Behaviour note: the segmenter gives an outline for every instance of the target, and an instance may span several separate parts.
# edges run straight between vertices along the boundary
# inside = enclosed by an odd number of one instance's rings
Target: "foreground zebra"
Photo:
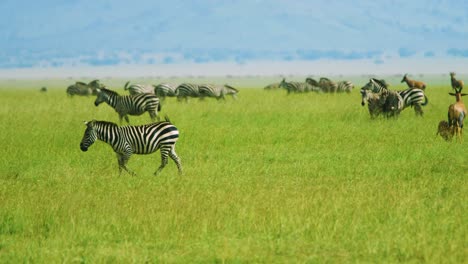
[[[105,121],[99,121],[93,120],[89,122],[85,122],[86,128],[85,132],[80,144],[80,148],[84,153],[97,139],[107,143],[112,147],[117,156],[119,168],[119,175],[124,170],[134,176],[136,174],[125,166],[132,154],[150,154],[155,152],[160,148],[161,156],[161,164],[154,174],[156,175],[161,172],[168,162],[168,156],[175,162],[178,168],[179,174],[182,174],[182,167],[181,162],[175,151],[175,145],[179,137],[179,132],[175,126],[166,117],[166,121],[144,125],[136,126],[124,126],[120,127],[114,123]]]
[[[320,90],[320,88],[316,86],[314,86],[306,82],[286,82],[285,79],[284,77],[280,84],[280,88],[282,88],[286,89],[288,94],[292,93],[298,93],[311,92],[311,91],[315,92],[319,92]]]
[[[401,97],[403,101],[403,109],[409,106],[414,107],[416,115],[423,116],[423,111],[421,106],[427,105],[428,99],[424,93],[421,89],[414,88],[412,89],[408,89],[401,91],[396,91]],[[363,90],[369,90],[375,93],[380,93],[385,90],[389,91],[388,90],[388,84],[383,80],[379,80],[372,77],[365,86],[361,88],[361,95]]]
[[[219,85],[204,84],[199,86],[199,93],[201,98],[208,97],[212,97],[217,99],[221,99],[225,100],[225,95],[230,95],[234,98],[232,99],[237,99],[237,94],[239,91],[233,87],[228,85],[227,84],[223,86]]]
[[[143,93],[143,94],[121,96],[117,92],[103,88],[104,89],[99,89],[95,102],[95,106],[97,106],[103,102],[105,102],[113,108],[119,115],[120,123],[122,123],[122,117],[129,123],[128,115],[140,115],[144,113],[144,112],[148,112],[152,120],[154,122],[156,117],[159,120],[158,112],[161,110],[161,106],[159,102],[159,99],[156,95],[152,94]]]
[[[165,100],[166,97],[175,97],[176,95],[176,86],[172,84],[166,83],[163,83],[156,85],[154,89],[154,93],[162,100]]]
[[[183,83],[176,88],[175,93],[177,97],[177,100],[180,101],[184,98],[187,103],[188,101],[188,97],[200,97],[199,89],[199,85],[195,84],[187,83]]]
[[[138,94],[147,93],[154,94],[155,91],[154,90],[155,87],[153,85],[145,84],[133,84],[129,85],[130,81],[129,81],[125,84],[124,89],[129,91],[130,95],[134,95]]]

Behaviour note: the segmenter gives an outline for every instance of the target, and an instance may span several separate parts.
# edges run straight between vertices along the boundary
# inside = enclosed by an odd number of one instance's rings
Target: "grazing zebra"
[[[67,87],[66,92],[68,96],[73,97],[74,95],[87,96],[93,94],[92,88],[88,86],[89,85],[83,82],[76,82],[76,83],[71,85]]]
[[[337,84],[329,79],[328,78],[322,77],[321,79],[320,77],[318,84],[322,91],[326,93],[335,93],[337,89]]]
[[[145,84],[133,84],[129,85],[130,81],[129,80],[126,84],[125,83],[124,90],[128,90],[130,94],[130,95],[134,95],[138,94],[147,93],[154,94],[155,90],[154,92],[155,87],[153,85]]]
[[[154,93],[162,100],[165,100],[165,97],[175,97],[176,95],[176,86],[172,84],[166,83],[163,83],[156,85],[154,89]]]
[[[40,92],[47,92],[47,87],[43,86],[45,87],[41,87]]]
[[[305,83],[301,82],[286,82],[285,79],[284,77],[280,84],[280,88],[282,88],[286,89],[288,94],[292,93],[290,92],[297,93],[301,93],[315,91],[313,92],[318,92],[320,91],[319,87],[313,86],[306,82]]]
[[[403,109],[409,106],[414,107],[416,115],[422,116],[423,112],[421,106],[427,105],[428,99],[424,93],[424,91],[420,89],[415,88],[413,89],[408,89],[401,91],[395,91],[400,95],[403,100],[404,104]],[[372,77],[365,86],[361,88],[361,95],[363,90],[369,90],[375,93],[380,93],[384,90],[388,90],[388,84],[383,80],[379,80]]]
[[[184,83],[177,87],[175,92],[177,97],[177,100],[180,101],[184,98],[187,103],[188,101],[188,97],[200,97],[199,89],[199,85],[196,84]]]
[[[319,83],[314,79],[310,77],[307,77],[305,81],[307,83],[311,85],[316,87],[320,87]]]
[[[155,95],[146,93],[134,95],[128,95],[120,96],[117,92],[104,88],[99,90],[95,103],[96,107],[103,102],[105,102],[113,108],[119,115],[120,123],[122,123],[122,117],[129,123],[128,115],[140,115],[147,111],[154,122],[157,117],[159,121],[158,111],[162,110],[159,102],[159,98]]]
[[[199,86],[199,90],[200,98],[208,97],[212,97],[217,99],[217,100],[221,99],[225,100],[225,95],[230,95],[234,98],[232,99],[237,99],[237,94],[239,91],[233,87],[226,84],[225,86],[217,85],[205,84],[207,85],[201,85]]]
[[[345,92],[347,93],[351,93],[352,89],[354,88],[354,84],[352,82],[348,81],[341,81],[336,84],[337,86],[336,91],[339,93]]]
[[[97,139],[109,144],[117,155],[120,175],[123,169],[131,175],[136,174],[125,166],[132,154],[150,154],[155,152],[160,148],[161,156],[161,164],[154,174],[156,175],[161,172],[168,162],[168,156],[175,162],[178,168],[179,174],[182,174],[182,167],[181,162],[175,151],[175,145],[179,137],[179,131],[166,117],[166,121],[138,126],[119,126],[114,123],[105,121],[99,121],[93,120],[89,122],[85,122],[86,128],[85,132],[80,144],[80,148],[84,153]]]
[[[451,81],[451,85],[453,90],[462,89],[463,89],[464,83],[462,80],[457,80],[455,77],[455,72],[450,72]]]

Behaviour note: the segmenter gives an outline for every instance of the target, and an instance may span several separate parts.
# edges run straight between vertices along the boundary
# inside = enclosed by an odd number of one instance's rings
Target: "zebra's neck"
[[[100,121],[95,124],[95,129],[97,136],[98,139],[107,143],[112,144],[119,135],[119,127],[115,124],[110,122]]]
[[[106,103],[110,105],[111,107],[115,108],[117,105],[117,103],[119,99],[121,96],[117,94],[111,93],[106,93],[106,95],[107,95],[105,99],[106,99]]]

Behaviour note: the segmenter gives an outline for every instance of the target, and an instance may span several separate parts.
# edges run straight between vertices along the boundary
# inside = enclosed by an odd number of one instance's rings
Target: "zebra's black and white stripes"
[[[293,93],[297,93],[312,92],[318,92],[320,91],[319,87],[314,86],[306,82],[286,82],[285,78],[284,77],[280,84],[280,88],[282,88],[286,89],[288,94]]]
[[[231,95],[234,99],[238,98],[236,96],[239,91],[233,87],[226,84],[225,86],[220,85],[204,84],[199,86],[199,93],[201,98],[206,97],[212,97],[218,99],[225,99],[225,95]]]
[[[128,95],[120,96],[117,92],[110,90],[104,88],[99,90],[95,103],[96,107],[103,102],[105,102],[109,105],[114,108],[119,115],[120,123],[124,117],[128,124],[129,122],[128,115],[140,115],[144,113],[144,112],[148,112],[153,122],[157,117],[159,121],[158,112],[161,108],[159,98],[155,95],[146,93],[134,95]]]
[[[155,152],[160,148],[161,156],[161,166],[155,171],[155,176],[167,165],[169,156],[176,164],[180,173],[182,173],[182,167],[180,159],[175,151],[175,145],[179,137],[179,131],[166,117],[166,121],[138,126],[124,126],[120,127],[114,123],[105,121],[98,121],[94,120],[86,123],[86,129],[79,148],[83,151],[87,151],[90,146],[97,140],[103,141],[109,144],[117,155],[120,174],[122,169],[131,174],[135,174],[125,166],[132,154],[150,154]]]
[[[400,91],[396,91],[403,100],[403,109],[409,106],[414,107],[416,115],[424,115],[421,106],[427,105],[428,99],[424,93],[421,89],[414,88],[412,89],[408,89]],[[367,84],[361,88],[361,93],[363,96],[363,90],[368,90],[374,93],[381,93],[384,91],[388,91],[388,84],[383,80],[379,80],[372,77]]]
[[[161,100],[165,100],[166,97],[175,97],[176,95],[176,89],[177,87],[175,85],[167,83],[162,83],[155,86],[154,91],[157,97],[158,96]]]
[[[187,83],[183,83],[177,87],[175,92],[177,97],[177,100],[180,101],[184,98],[187,103],[189,97],[200,97],[199,89],[199,85],[197,84]]]
[[[128,90],[131,95],[146,93],[154,94],[155,93],[154,89],[156,88],[152,85],[146,84],[133,84],[129,85],[130,81],[129,81],[125,84],[124,89],[124,90]]]

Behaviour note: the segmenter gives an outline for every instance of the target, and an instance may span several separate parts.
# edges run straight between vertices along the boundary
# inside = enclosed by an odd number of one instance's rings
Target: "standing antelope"
[[[467,114],[467,110],[461,98],[463,96],[468,95],[464,93],[461,93],[462,89],[463,88],[455,88],[456,93],[448,93],[451,95],[456,97],[456,103],[450,105],[448,111],[448,122],[452,130],[452,134],[457,136],[457,137],[461,142],[462,138],[462,134],[463,124],[464,119]]]
[[[452,89],[456,90],[457,88],[461,89],[463,88],[464,84],[462,80],[457,80],[455,77],[455,72],[450,72],[451,81]]]
[[[412,80],[407,77],[407,74],[406,74],[403,76],[403,80],[402,78],[401,83],[406,82],[409,88],[417,88],[423,90],[425,90],[426,86],[426,84],[420,81]]]

